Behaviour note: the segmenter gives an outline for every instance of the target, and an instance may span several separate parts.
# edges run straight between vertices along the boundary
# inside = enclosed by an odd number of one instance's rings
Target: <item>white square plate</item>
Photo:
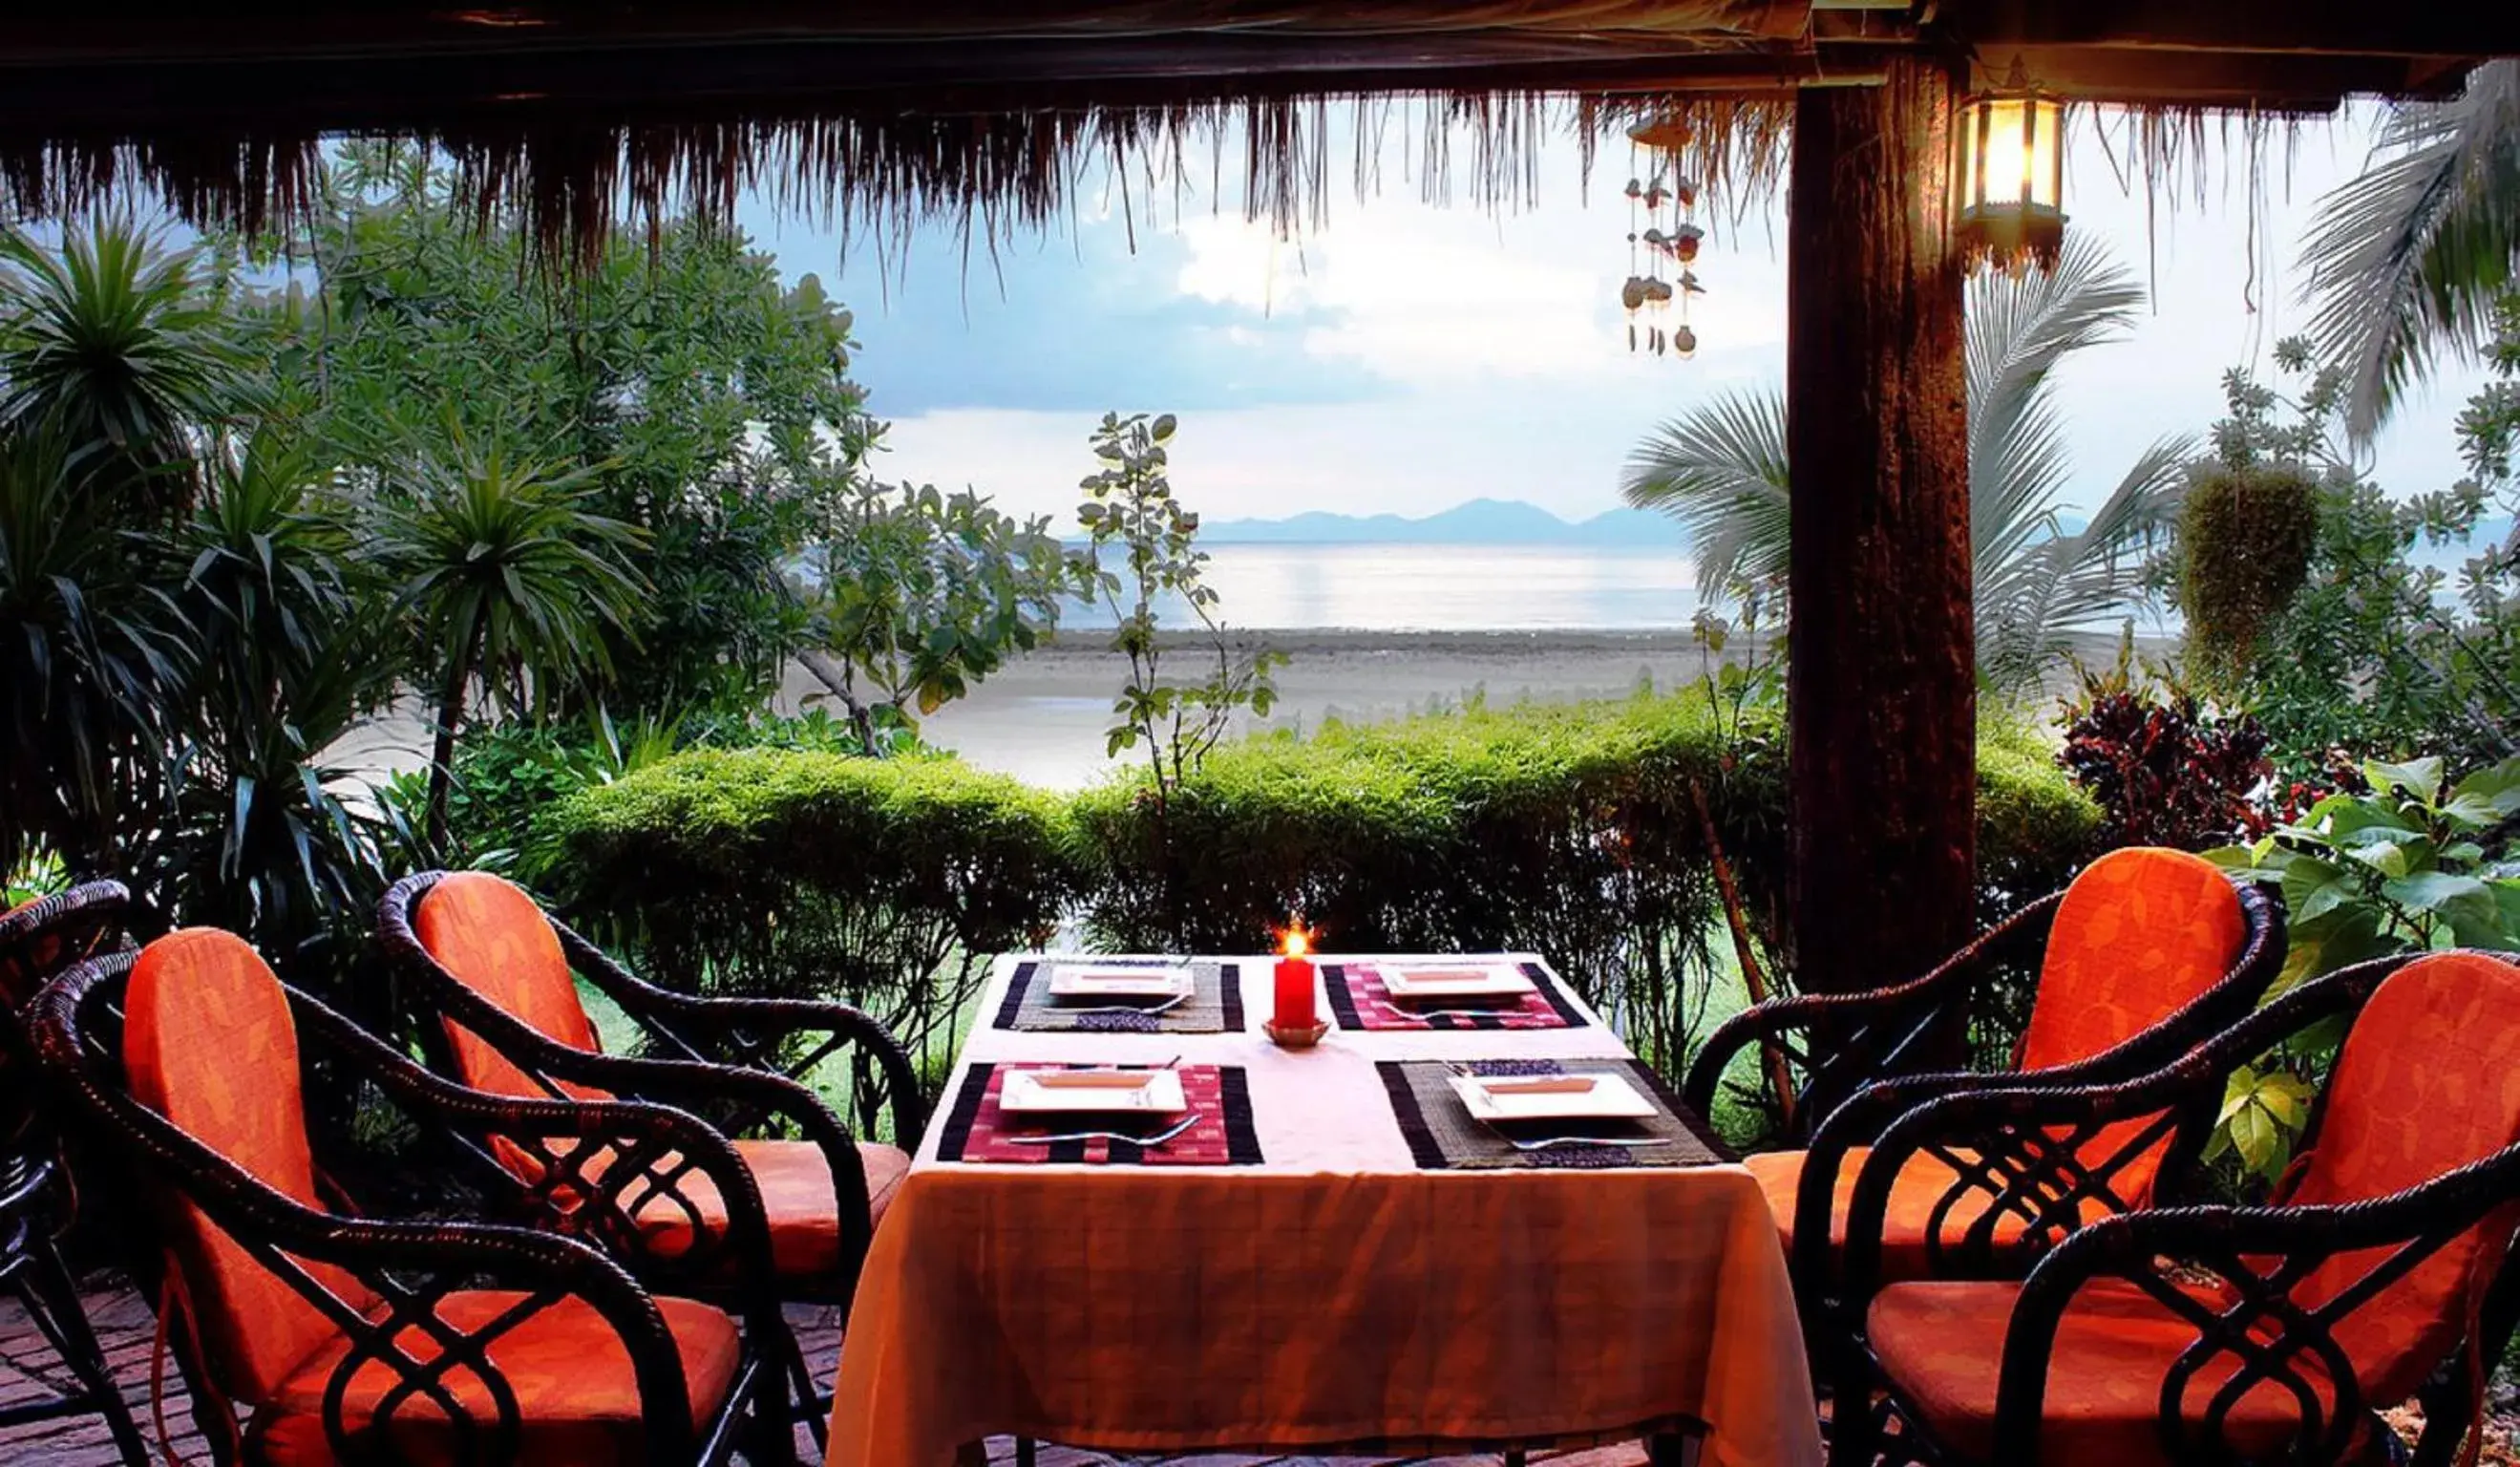
[[[1607,1074],[1556,1076],[1453,1077],[1450,1081],[1474,1119],[1489,1123],[1592,1119],[1647,1119],[1659,1114],[1657,1107],[1622,1076]]]
[[[1192,970],[1183,966],[1125,966],[1082,964],[1058,964],[1052,967],[1048,990],[1053,997],[1101,998],[1166,998],[1187,995],[1194,989]]]
[[[1372,964],[1390,997],[1400,1001],[1446,999],[1511,998],[1535,991],[1534,982],[1515,964],[1437,961]]]
[[[1167,1070],[1032,1070],[1009,1071],[999,1094],[1000,1109],[1011,1114],[1105,1114],[1177,1115],[1188,1108],[1179,1071]]]

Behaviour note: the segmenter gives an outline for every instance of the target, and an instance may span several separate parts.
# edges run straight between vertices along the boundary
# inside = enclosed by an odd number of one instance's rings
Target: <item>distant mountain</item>
[[[1683,548],[1683,538],[1668,519],[1654,512],[1622,508],[1573,523],[1528,502],[1480,498],[1420,519],[1386,514],[1367,517],[1312,512],[1279,520],[1216,521],[1201,526],[1200,540],[1207,544],[1301,543],[1316,544],[1377,543],[1494,544]]]

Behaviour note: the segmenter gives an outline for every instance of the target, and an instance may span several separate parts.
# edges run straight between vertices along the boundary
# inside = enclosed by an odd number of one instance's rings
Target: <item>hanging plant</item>
[[[2178,602],[2186,621],[2189,664],[2212,680],[2239,674],[2251,663],[2273,621],[2287,609],[2308,578],[2318,529],[2318,486],[2308,477],[2285,469],[2235,469],[2218,466],[2193,477],[2182,508],[2179,527]]]

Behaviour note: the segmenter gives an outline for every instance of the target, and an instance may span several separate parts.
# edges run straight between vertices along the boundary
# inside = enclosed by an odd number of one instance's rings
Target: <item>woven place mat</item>
[[[1461,1010],[1429,1014],[1392,999],[1374,963],[1324,964],[1323,971],[1328,1001],[1341,1029],[1352,1031],[1503,1031],[1576,1028],[1586,1023],[1579,1008],[1538,963],[1522,963],[1519,968],[1534,983],[1534,989],[1515,1002],[1466,1005]],[[1445,1011],[1446,1003],[1430,1000],[1419,1008]]]
[[[1452,1064],[1439,1061],[1381,1062],[1377,1066],[1401,1128],[1419,1169],[1684,1168],[1716,1165],[1733,1158],[1649,1068],[1634,1059],[1596,1060],[1469,1062],[1468,1069],[1482,1076],[1610,1074],[1621,1075],[1661,1107],[1662,1115],[1634,1121],[1566,1121],[1529,1123],[1534,1135],[1594,1134],[1608,1137],[1655,1136],[1662,1143],[1650,1146],[1555,1146],[1528,1152],[1515,1149],[1505,1134],[1474,1119],[1451,1085]]]
[[[1081,956],[1074,959],[1030,961],[1017,965],[996,1018],[996,1029],[1026,1031],[1152,1032],[1191,1033],[1241,1032],[1245,1020],[1238,965],[1205,960],[1103,959]],[[1069,999],[1049,994],[1050,968],[1062,965],[1102,968],[1187,966],[1192,971],[1192,994],[1188,1000],[1160,1014],[1080,1013],[1075,1010],[1121,1007],[1125,1001],[1106,997]]]
[[[938,1157],[941,1162],[982,1164],[1056,1163],[1196,1167],[1257,1165],[1262,1161],[1245,1070],[1237,1066],[1179,1066],[1185,1100],[1200,1118],[1190,1129],[1156,1147],[1099,1139],[1047,1145],[1022,1143],[1015,1137],[1101,1129],[1159,1133],[1180,1119],[1065,1116],[1045,1118],[1008,1115],[998,1103],[1007,1072],[1094,1068],[1057,1065],[973,1063],[948,1113],[939,1138]]]

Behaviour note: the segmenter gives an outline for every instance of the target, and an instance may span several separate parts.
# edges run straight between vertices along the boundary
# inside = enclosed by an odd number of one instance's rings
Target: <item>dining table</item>
[[[1570,985],[1537,954],[1321,955],[1312,981],[1326,1032],[1306,1048],[1273,1040],[1276,957],[1027,953],[997,958],[981,989],[970,1031],[906,1176],[878,1226],[844,1328],[827,1459],[837,1467],[947,1467],[1002,1434],[1112,1452],[1290,1451],[1428,1452],[1606,1443],[1670,1432],[1696,1438],[1698,1461],[1733,1467],[1815,1467],[1822,1455],[1804,1343],[1778,1233],[1758,1184]],[[1472,1119],[1462,1077],[1602,1077],[1650,1102],[1622,1141],[1596,1127],[1564,1141]],[[1081,1140],[1082,1127],[1012,1108],[1040,1077],[1113,1069],[1177,1072],[1183,1111]],[[1529,992],[1507,1002],[1452,1007],[1405,1001],[1395,991],[1431,966],[1527,976]],[[1161,1005],[1053,993],[1067,976],[1134,967],[1179,976],[1181,995]]]

